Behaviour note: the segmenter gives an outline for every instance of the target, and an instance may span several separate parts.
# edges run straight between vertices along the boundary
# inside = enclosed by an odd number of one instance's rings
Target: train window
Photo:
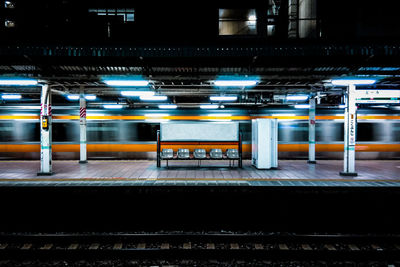
[[[120,137],[123,133],[120,131],[120,127],[119,122],[89,122],[87,125],[87,138],[88,142],[99,142],[120,141]]]
[[[15,141],[13,140],[14,136],[13,134],[14,132],[14,125],[10,122],[6,122],[4,123],[0,123],[0,138],[2,142],[4,142]]]
[[[374,141],[374,126],[379,126],[374,124],[376,123],[357,123],[356,140],[359,141]]]
[[[240,123],[239,125],[239,129],[242,134],[242,142],[249,142],[253,141],[250,139],[252,138],[251,133],[251,123]]]
[[[0,135],[3,141],[16,142],[40,142],[40,133],[39,122],[27,122],[15,121],[13,122],[8,122],[0,125]]]
[[[137,141],[156,141],[157,139],[157,130],[161,129],[160,128],[160,124],[158,123],[138,123],[137,126]]]
[[[55,142],[79,142],[79,123],[77,122],[65,122],[59,123],[61,122],[57,122],[52,124],[52,140]]]
[[[308,141],[308,123],[304,122],[305,123],[291,122],[279,122],[278,127],[278,141],[283,142],[304,142]]]
[[[330,142],[343,142],[344,140],[344,126],[342,122],[327,121],[325,122],[317,122],[316,127],[316,142],[321,142],[325,143]]]
[[[393,126],[392,131],[393,141],[396,142],[400,142],[400,123],[394,123],[392,124]]]
[[[36,142],[40,142],[40,123],[38,122],[21,122],[17,124],[16,129],[19,140],[18,141]]]

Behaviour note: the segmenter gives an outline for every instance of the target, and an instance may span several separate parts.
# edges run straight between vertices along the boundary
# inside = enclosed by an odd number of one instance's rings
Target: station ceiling
[[[387,44],[363,45],[352,45],[328,44],[312,45],[306,44],[276,45],[247,47],[243,46],[216,47],[212,46],[190,47],[136,47],[116,46],[108,47],[64,46],[21,46],[11,45],[0,47],[0,75],[12,75],[37,78],[49,82],[56,93],[79,93],[80,90],[102,96],[110,100],[120,99],[120,92],[104,84],[101,79],[104,75],[125,77],[137,74],[150,81],[150,88],[158,94],[166,95],[172,98],[174,102],[199,103],[206,101],[208,96],[214,94],[238,94],[241,99],[252,102],[262,99],[268,103],[275,94],[322,92],[333,95],[341,95],[344,88],[336,88],[325,83],[335,77],[357,76],[366,77],[379,77],[379,82],[370,88],[400,89],[400,46]],[[232,88],[216,89],[212,82],[220,75],[233,75],[238,77],[255,76],[261,81],[254,88]],[[37,88],[25,88],[1,87],[0,91],[16,91],[34,96],[40,93]]]

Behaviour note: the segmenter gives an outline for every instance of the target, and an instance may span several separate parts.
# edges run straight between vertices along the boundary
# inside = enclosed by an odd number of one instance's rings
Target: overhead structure
[[[41,134],[40,141],[40,172],[38,172],[38,175],[52,175],[52,121],[51,98],[51,90],[49,85],[45,83],[42,86],[41,92],[40,123]]]

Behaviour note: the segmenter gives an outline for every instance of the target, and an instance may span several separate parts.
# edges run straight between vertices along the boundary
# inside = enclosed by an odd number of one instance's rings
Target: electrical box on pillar
[[[49,116],[43,116],[42,121],[42,129],[45,130],[49,130],[48,117]]]

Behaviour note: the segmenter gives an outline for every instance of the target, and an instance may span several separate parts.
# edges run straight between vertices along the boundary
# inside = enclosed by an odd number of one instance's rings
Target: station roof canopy
[[[400,46],[385,44],[354,45],[328,44],[304,44],[254,46],[199,46],[195,47],[171,46],[153,46],[149,47],[115,46],[110,47],[102,46],[25,46],[9,45],[0,47],[0,75],[29,77],[49,82],[55,92],[76,93],[83,89],[87,93],[120,98],[120,90],[106,84],[103,77],[141,77],[149,82],[148,88],[158,94],[175,98],[175,102],[203,102],[204,98],[214,94],[234,94],[249,97],[271,98],[275,94],[322,92],[330,94],[341,94],[344,88],[333,86],[328,82],[335,77],[375,77],[379,82],[366,88],[400,89]],[[216,87],[214,81],[221,77],[231,77],[235,79],[256,77],[258,83],[252,87],[236,86]],[[19,88],[18,91],[28,94],[39,94],[36,88]],[[17,88],[1,86],[0,90],[13,92]]]

